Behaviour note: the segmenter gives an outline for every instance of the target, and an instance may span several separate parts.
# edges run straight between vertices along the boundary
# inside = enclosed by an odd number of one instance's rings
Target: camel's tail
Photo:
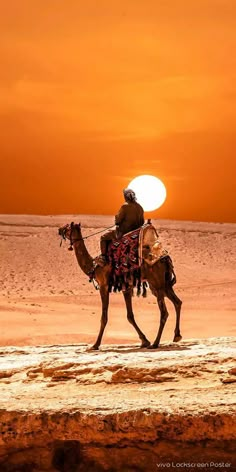
[[[168,282],[172,287],[177,281],[176,275],[174,271],[174,266],[171,257],[168,255],[163,258],[162,258],[166,263],[167,270],[165,276],[167,284]]]

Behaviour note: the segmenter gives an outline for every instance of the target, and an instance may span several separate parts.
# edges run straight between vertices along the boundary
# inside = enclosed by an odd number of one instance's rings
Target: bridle
[[[74,224],[74,222],[71,222],[71,224],[68,224],[59,229],[59,234],[61,237],[60,247],[62,245],[62,241],[68,239],[69,239],[70,243],[68,250],[71,251],[73,250],[73,244],[76,242],[84,240],[95,235],[103,232],[114,227],[114,225],[104,228],[104,229],[91,234],[80,238],[72,239],[72,234],[73,228],[77,226],[80,228],[80,223],[78,224]],[[70,231],[69,236],[67,239],[66,235],[68,230]]]

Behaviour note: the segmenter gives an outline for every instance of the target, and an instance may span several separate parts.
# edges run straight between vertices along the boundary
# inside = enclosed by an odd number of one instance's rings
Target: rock
[[[232,379],[229,375],[234,375],[235,339],[227,337],[199,340],[182,341],[180,346],[164,343],[155,351],[141,350],[135,345],[104,345],[100,351],[88,351],[86,345],[66,345],[16,348],[12,347],[1,348],[0,367],[0,393],[1,399],[0,422],[0,472],[75,471],[155,471],[170,463],[174,471],[178,463],[207,463],[210,471],[210,463],[230,463],[232,467],[236,445],[236,418]]]
[[[236,367],[229,369],[228,373],[232,375],[236,375]]]
[[[227,383],[232,383],[236,382],[236,378],[230,377],[228,377],[221,380],[221,382],[226,384]]]

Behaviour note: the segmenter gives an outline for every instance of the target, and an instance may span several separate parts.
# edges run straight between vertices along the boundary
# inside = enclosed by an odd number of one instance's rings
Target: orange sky
[[[162,179],[167,188],[168,196],[164,206],[152,213],[152,217],[229,222],[236,222],[235,173],[236,169],[235,104],[236,39],[235,34],[236,0],[9,0],[0,4],[0,53],[1,61],[0,84],[0,213],[32,213],[36,214],[81,213],[115,214],[122,202],[122,189],[138,174],[152,174]]]

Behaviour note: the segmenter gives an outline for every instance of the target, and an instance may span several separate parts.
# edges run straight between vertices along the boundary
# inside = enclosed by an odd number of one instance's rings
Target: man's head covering
[[[128,188],[127,188],[123,190],[124,197],[126,201],[133,202],[131,201],[136,201],[136,197],[135,193],[132,189]]]

